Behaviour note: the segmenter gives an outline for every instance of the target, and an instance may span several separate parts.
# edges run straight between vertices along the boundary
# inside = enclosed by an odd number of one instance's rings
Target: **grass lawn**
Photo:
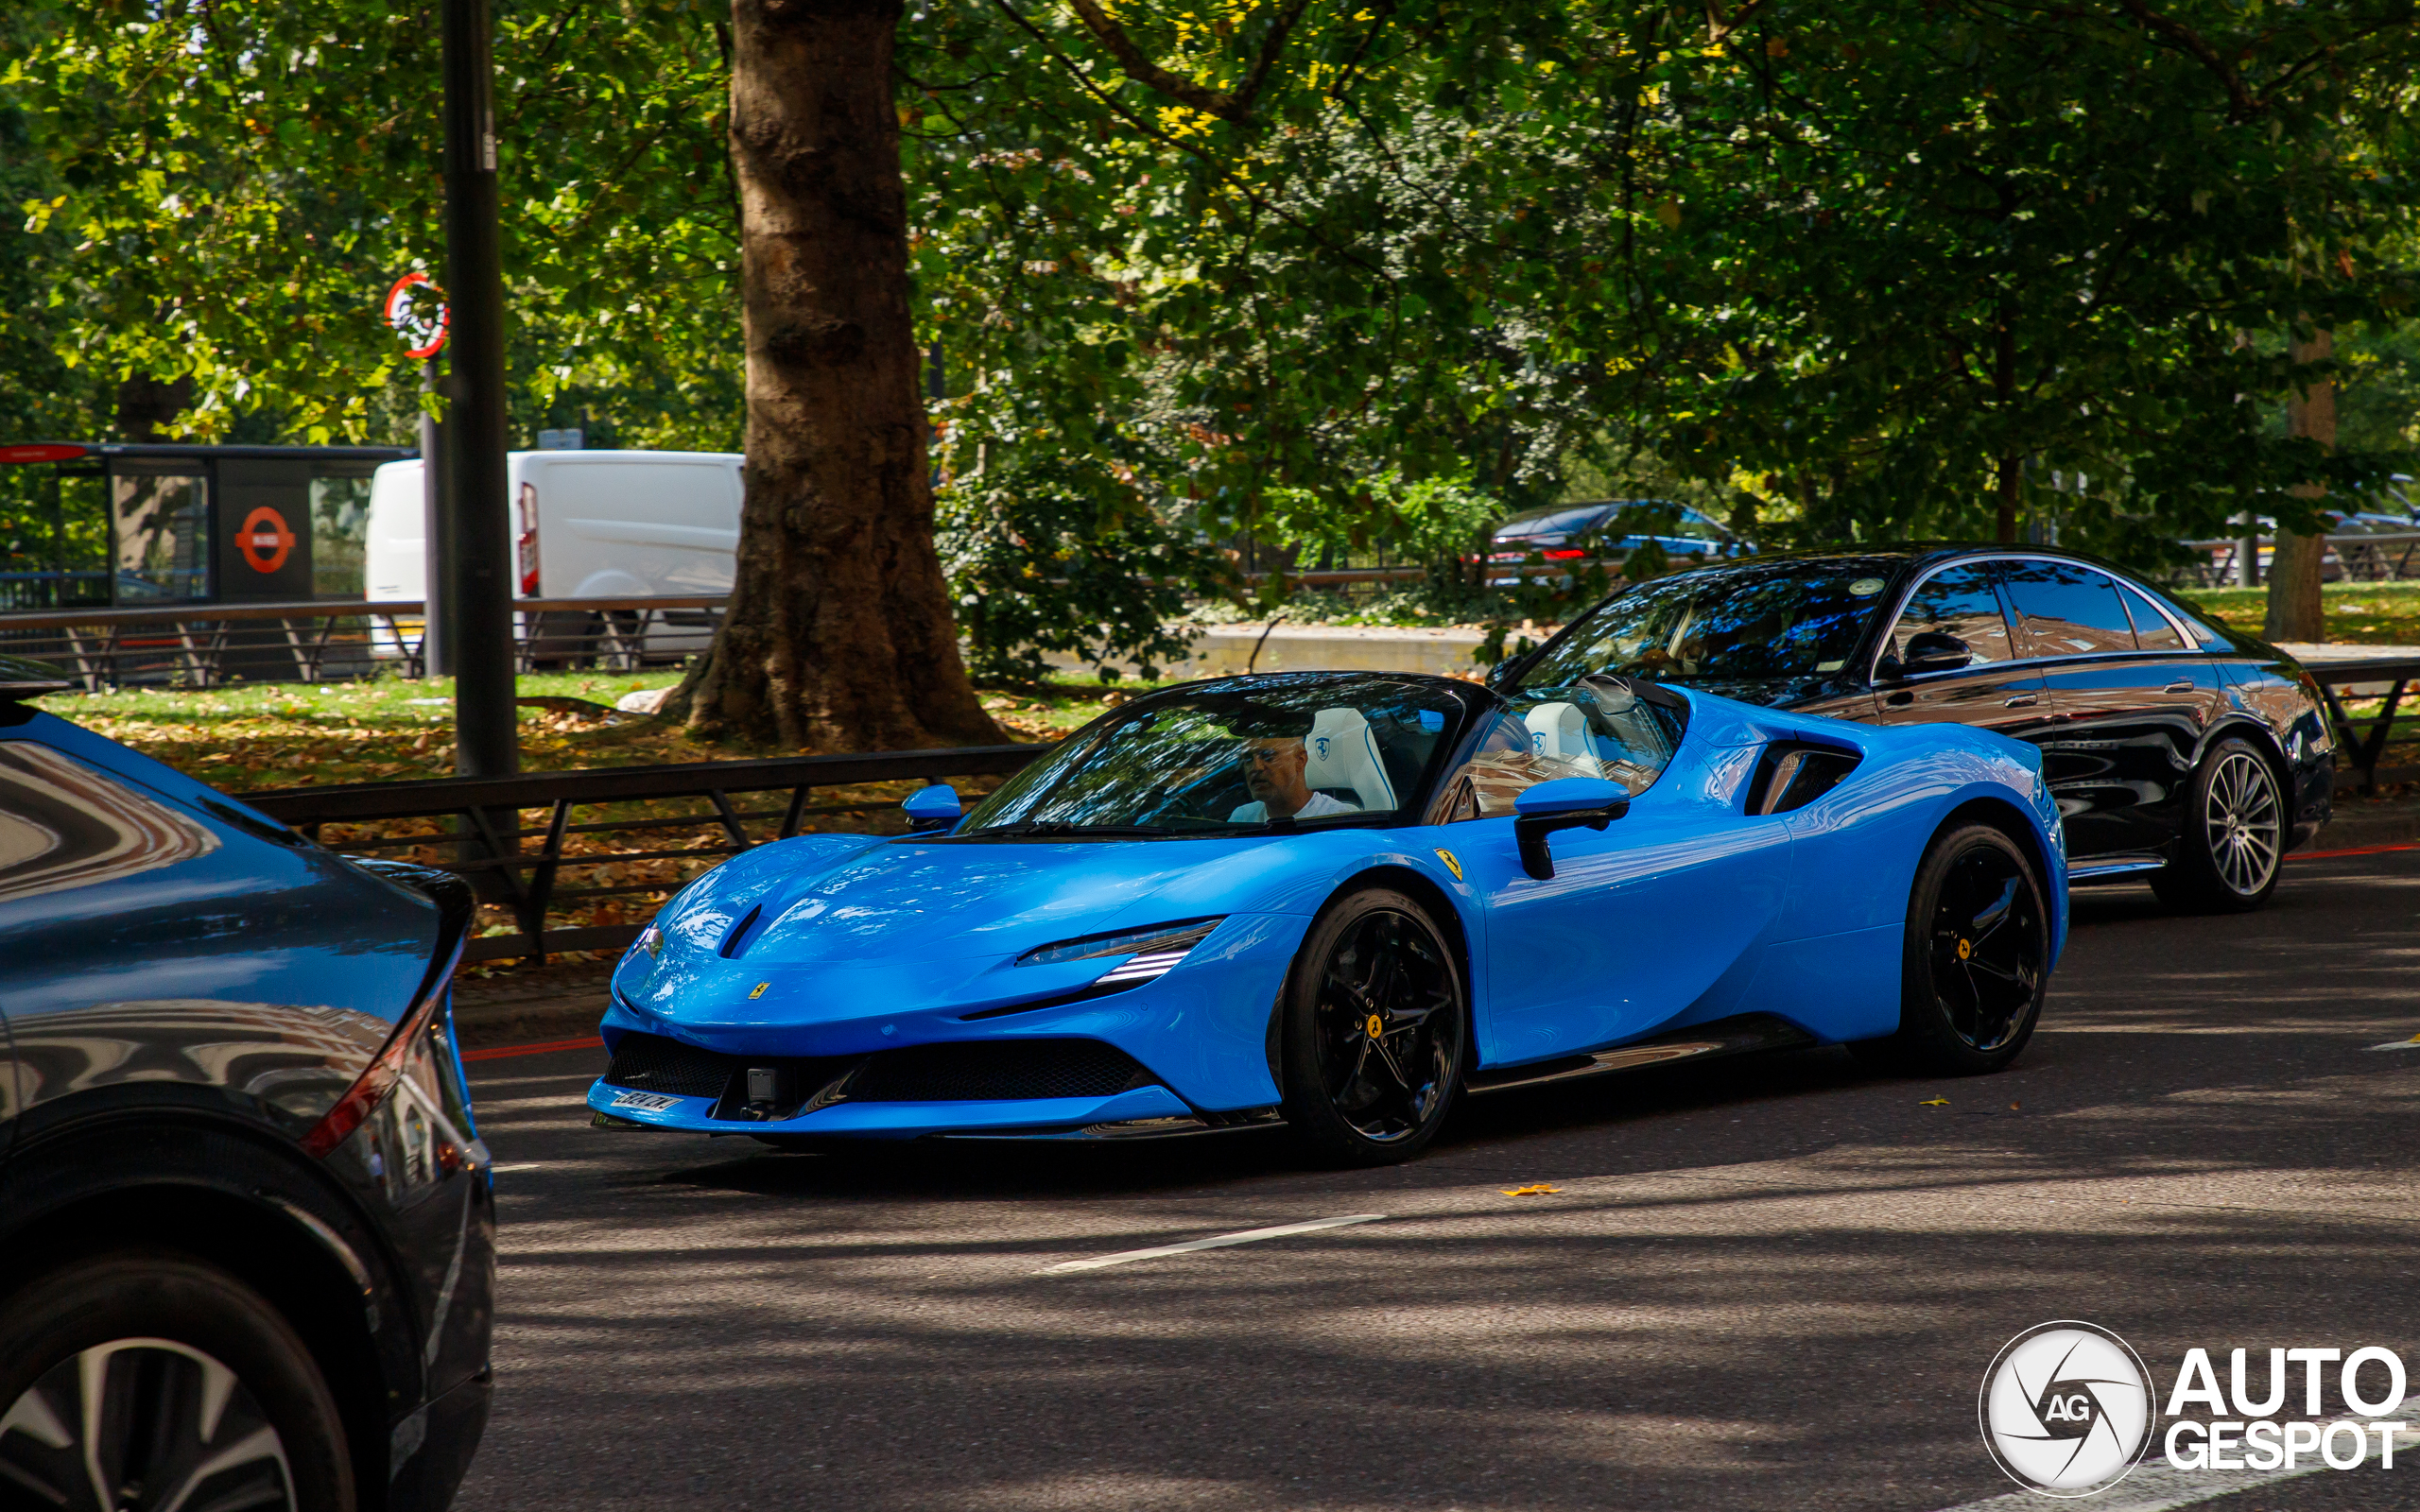
[[[453,734],[452,679],[384,678],[357,682],[244,684],[207,690],[137,689],[93,695],[59,695],[41,700],[41,706],[227,791],[451,776]],[[701,744],[650,719],[608,720],[585,711],[526,706],[519,709],[523,769],[538,771],[748,758],[784,754],[778,750]],[[983,690],[983,703],[1013,740],[1052,740],[1080,726],[1144,684],[1068,680],[1029,688]],[[521,696],[570,698],[606,707],[629,691],[672,685],[682,676],[676,668],[640,674],[534,673],[517,679]]]
[[[2335,644],[2420,645],[2420,581],[2385,583],[2344,583],[2323,585],[2325,640]],[[2256,635],[2261,632],[2267,597],[2266,588],[2179,591],[2178,596],[2234,628]]]

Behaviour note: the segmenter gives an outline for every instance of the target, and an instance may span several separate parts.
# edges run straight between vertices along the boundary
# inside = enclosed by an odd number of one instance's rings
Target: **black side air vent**
[[[1747,792],[1746,813],[1756,816],[1778,814],[1804,807],[1831,790],[1855,770],[1861,758],[1854,752],[1811,743],[1785,741],[1772,743],[1762,754]]]

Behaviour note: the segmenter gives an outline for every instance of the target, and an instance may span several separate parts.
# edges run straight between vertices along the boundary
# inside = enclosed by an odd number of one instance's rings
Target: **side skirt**
[[[2123,879],[2163,869],[2169,862],[2161,856],[2145,853],[2110,855],[2080,863],[2071,863],[2068,869],[2068,879],[2070,887]]]
[[[1815,1038],[1773,1014],[1753,1013],[1716,1021],[1610,1049],[1476,1073],[1466,1081],[1466,1092],[1475,1095],[1593,1075],[1676,1060],[1815,1044]]]

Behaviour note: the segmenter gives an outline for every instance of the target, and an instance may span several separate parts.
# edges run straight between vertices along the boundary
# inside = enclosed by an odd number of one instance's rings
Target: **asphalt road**
[[[2370,1049],[2420,1033],[2420,850],[2295,861],[2273,908],[2248,919],[2169,918],[2139,887],[2085,892],[2041,1030],[2015,1070],[1985,1080],[1877,1080],[1831,1049],[1646,1072],[1467,1103],[1437,1147],[1411,1166],[1349,1175],[1301,1169],[1260,1135],[1141,1150],[939,1147],[853,1157],[773,1153],[749,1142],[591,1130],[579,1099],[603,1057],[582,1051],[484,1061],[472,1068],[483,1131],[498,1159],[504,1228],[494,1418],[459,1504],[465,1508],[1233,1509],[1955,1507],[2016,1493],[1979,1443],[1976,1394],[1987,1363],[2012,1334],[2050,1318],[2087,1318],[2125,1336],[2164,1393],[2186,1350],[2283,1347],[2420,1349],[2420,1191],[2413,1178],[2420,1052]],[[2420,1444],[2393,1469],[2324,1470],[2224,1495],[2147,1473],[2086,1507],[2420,1508]],[[1047,1265],[1257,1228],[1366,1213],[1384,1220],[1057,1275]]]

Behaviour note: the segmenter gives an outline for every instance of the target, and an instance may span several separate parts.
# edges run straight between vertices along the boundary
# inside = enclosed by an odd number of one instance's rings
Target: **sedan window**
[[[1950,567],[1925,580],[1911,595],[1893,628],[1887,654],[1905,660],[1911,638],[1926,633],[1949,636],[1964,644],[1975,665],[2010,661],[2013,651],[2009,627],[1986,564],[1976,562]]]
[[[2183,639],[2145,595],[2129,584],[2120,581],[2118,585],[2132,617],[2138,647],[2147,651],[2177,652],[2186,649]]]
[[[2137,649],[2134,629],[2113,581],[2103,574],[2078,564],[2038,559],[2022,559],[2003,563],[2004,578],[2020,619],[2028,656],[2050,658]]]

